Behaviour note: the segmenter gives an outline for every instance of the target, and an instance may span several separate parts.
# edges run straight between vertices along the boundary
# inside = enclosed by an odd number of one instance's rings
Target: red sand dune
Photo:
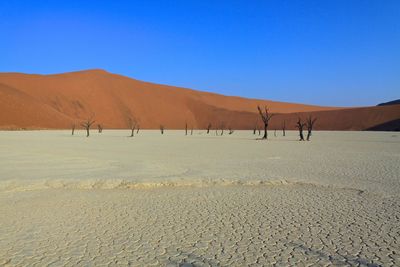
[[[79,124],[87,118],[93,116],[97,123],[101,123],[106,128],[127,128],[128,117],[134,117],[140,124],[142,128],[157,128],[162,124],[168,129],[182,129],[186,122],[195,128],[205,128],[210,121],[214,126],[223,124],[227,127],[232,127],[236,129],[252,129],[258,120],[257,105],[267,105],[273,113],[280,113],[271,120],[271,129],[281,127],[282,121],[286,119],[287,129],[293,129],[297,117],[306,117],[310,112],[319,118],[315,129],[344,130],[362,130],[400,118],[400,105],[358,108],[341,108],[306,105],[226,96],[170,86],[148,83],[100,70],[83,71],[52,75],[32,75],[17,73],[0,73],[0,129],[31,129],[46,128],[57,129],[70,128],[73,123]]]

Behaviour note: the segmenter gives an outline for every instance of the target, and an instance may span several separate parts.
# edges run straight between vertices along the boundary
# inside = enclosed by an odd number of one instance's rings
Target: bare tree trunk
[[[188,131],[188,126],[186,122],[185,124],[185,135],[187,135]]]
[[[72,126],[72,135],[74,135],[74,133],[76,125],[74,123]]]
[[[297,124],[297,126],[295,127],[297,127],[299,131],[299,135],[300,139],[299,141],[304,141],[303,129],[305,125],[305,123],[302,123],[300,118],[299,117]]]
[[[130,137],[134,137],[134,132],[136,128],[137,124],[136,120],[134,118],[130,117],[128,119],[129,128],[131,129],[131,133]]]
[[[209,134],[211,127],[211,123],[209,123],[207,127],[207,134]]]
[[[101,124],[98,124],[98,132],[101,133],[102,133],[103,128]]]
[[[310,141],[310,136],[311,138],[313,126],[315,122],[318,119],[316,118],[313,119],[311,115],[310,115],[308,119],[307,120],[307,128],[308,132],[307,137],[307,141]]]
[[[139,132],[140,128],[139,124],[136,132],[137,135]]]
[[[308,129],[307,137],[306,140],[309,141],[310,141],[311,131],[312,130]]]
[[[283,136],[285,136],[286,125],[284,120],[282,128],[283,132]]]
[[[162,136],[164,133],[164,126],[162,125],[160,125],[160,129]]]
[[[300,140],[300,141],[304,141],[303,130],[304,129],[300,129],[300,134],[299,132]]]
[[[89,137],[89,133],[90,135],[89,131],[91,126],[95,121],[91,118],[88,119],[80,125],[83,125],[81,126],[85,128],[87,133],[86,137]]]
[[[191,135],[193,135],[193,128],[191,128]]]
[[[272,118],[274,114],[271,114],[270,115],[269,110],[266,105],[264,113],[263,110],[259,106],[257,107],[262,120],[264,124],[264,135],[262,139],[267,139],[267,130],[270,119]]]
[[[268,139],[268,135],[267,131],[268,127],[268,124],[264,124],[264,134],[263,139]]]
[[[223,135],[225,126],[224,122],[221,122],[220,126],[221,130],[221,137]]]
[[[253,135],[256,135],[257,130],[258,132],[259,126],[258,128],[259,123],[258,122],[258,118],[257,118],[254,125],[253,131]]]
[[[133,124],[131,126],[131,133],[130,137],[134,137],[134,134],[136,126],[137,125]]]

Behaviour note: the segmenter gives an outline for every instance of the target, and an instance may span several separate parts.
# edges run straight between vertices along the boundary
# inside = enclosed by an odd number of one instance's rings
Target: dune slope
[[[0,128],[7,129],[27,128],[31,129],[42,128],[69,128],[73,123],[78,124],[83,120],[92,117],[106,128],[126,128],[129,118],[133,118],[139,122],[142,128],[158,128],[161,124],[170,129],[176,129],[183,128],[186,122],[193,128],[205,128],[208,123],[212,123],[214,127],[223,125],[240,129],[249,129],[253,128],[258,119],[256,105],[268,105],[272,112],[283,114],[291,114],[286,118],[291,121],[299,115],[292,113],[317,112],[327,112],[317,114],[325,121],[319,124],[320,129],[349,130],[360,130],[372,127],[400,117],[399,106],[392,106],[368,108],[364,111],[349,109],[345,110],[346,120],[334,120],[341,117],[341,108],[315,106],[226,96],[176,87],[145,82],[114,74],[101,70],[88,70],[83,71],[51,75],[36,75],[16,73],[0,73]],[[274,120],[273,126],[278,127],[282,121]],[[293,128],[292,122],[287,128]],[[361,114],[363,123],[358,123],[361,119]],[[328,113],[334,111],[340,113]]]

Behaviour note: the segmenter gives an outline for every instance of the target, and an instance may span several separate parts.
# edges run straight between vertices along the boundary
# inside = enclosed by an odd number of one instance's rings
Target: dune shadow
[[[400,119],[396,119],[394,120],[393,120],[383,123],[364,129],[367,131],[400,131]]]

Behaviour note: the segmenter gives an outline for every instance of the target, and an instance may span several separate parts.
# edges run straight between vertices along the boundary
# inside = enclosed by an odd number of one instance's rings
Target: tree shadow
[[[259,141],[276,142],[300,142],[300,140],[296,139],[281,139],[273,137],[274,138],[269,139],[257,138],[253,139],[255,138],[247,139],[250,140]]]
[[[195,254],[182,251],[178,249],[177,249],[180,253],[181,258],[183,255],[183,259],[179,261],[175,260],[168,260],[164,266],[179,266],[179,267],[183,266],[187,267],[194,266],[198,266],[200,263],[203,267],[204,264],[210,266],[220,266],[220,264],[217,260],[213,259],[208,259],[204,257]]]
[[[314,256],[319,259],[323,259],[329,261],[334,265],[343,265],[344,263],[338,259],[334,259],[338,256],[342,258],[344,258],[346,263],[351,265],[352,266],[356,266],[377,267],[382,266],[382,265],[374,263],[370,263],[370,261],[366,259],[356,257],[356,256],[347,255],[343,255],[339,253],[336,253],[336,255],[330,255],[321,251],[315,250],[308,247],[302,244],[293,242],[291,242],[287,245],[303,250],[306,254]]]
[[[371,263],[371,261],[367,259],[360,258],[356,256],[348,255],[343,255],[337,252],[335,255],[331,255],[322,251],[316,250],[308,247],[303,244],[294,242],[291,242],[286,245],[294,248],[301,249],[305,255],[325,260],[331,263],[335,266],[341,266],[346,265],[368,267],[379,267],[384,265],[375,263]],[[165,262],[163,266],[175,266],[179,267],[184,266],[186,267],[202,265],[215,266],[221,266],[221,264],[218,260],[214,259],[209,259],[202,256],[187,252],[182,251],[179,249],[176,250],[180,252],[180,260],[173,260],[169,259]]]

